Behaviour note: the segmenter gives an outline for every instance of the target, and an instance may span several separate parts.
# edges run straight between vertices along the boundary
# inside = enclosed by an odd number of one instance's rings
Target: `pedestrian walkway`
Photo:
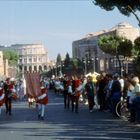
[[[116,118],[113,118],[111,114],[110,113],[100,112],[98,110],[94,110],[91,114],[88,110],[88,107],[84,105],[80,105],[79,113],[75,113],[68,110],[64,109],[63,101],[63,97],[61,96],[57,96],[52,92],[50,90],[49,95],[49,103],[46,108],[46,113],[45,120],[40,122],[37,118],[37,112],[35,107],[31,108],[28,108],[28,104],[25,102],[15,102],[13,108],[13,112],[12,116],[7,116],[4,112],[4,110],[2,110],[2,114],[0,117],[0,134],[2,139],[7,140],[63,140],[81,140],[79,139],[86,140],[90,139],[95,140],[110,140],[108,139],[117,140],[136,140],[140,139],[140,128],[130,124],[130,123],[124,121]]]

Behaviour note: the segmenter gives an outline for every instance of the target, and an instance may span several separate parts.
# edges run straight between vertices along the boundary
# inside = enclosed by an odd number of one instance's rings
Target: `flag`
[[[41,88],[40,79],[40,74],[37,72],[26,72],[24,75],[26,83],[26,86],[27,96],[34,97],[38,96],[39,94],[40,96],[41,91],[40,86]]]

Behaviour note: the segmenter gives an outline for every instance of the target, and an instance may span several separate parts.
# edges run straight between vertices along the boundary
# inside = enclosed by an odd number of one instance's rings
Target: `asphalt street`
[[[91,113],[88,110],[88,106],[81,104],[80,105],[79,113],[75,113],[70,111],[71,110],[64,109],[63,101],[63,97],[56,95],[51,91],[49,91],[49,102],[46,108],[45,120],[43,121],[38,120],[37,115],[37,110],[35,106],[29,109],[27,102],[20,102],[18,101],[13,103],[13,107],[12,116],[7,116],[5,113],[5,106],[2,107],[2,113],[0,117],[0,140],[81,140],[89,140],[87,139],[96,140],[140,140],[140,127],[134,125],[122,120],[118,118],[114,118],[111,113],[107,112],[101,112],[96,109]]]

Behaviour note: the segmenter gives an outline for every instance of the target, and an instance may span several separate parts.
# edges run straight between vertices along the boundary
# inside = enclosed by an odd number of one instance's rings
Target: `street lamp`
[[[93,61],[93,71],[95,72],[97,68],[96,67],[96,61],[99,59],[96,57],[90,59]]]
[[[53,65],[55,77],[57,77],[57,65],[53,63]]]
[[[95,58],[91,58],[91,59],[93,63],[93,70],[95,73]]]
[[[83,59],[84,67],[84,73],[86,76],[87,72],[87,64],[86,59]]]

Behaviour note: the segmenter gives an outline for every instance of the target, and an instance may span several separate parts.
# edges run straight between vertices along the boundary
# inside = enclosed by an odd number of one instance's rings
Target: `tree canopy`
[[[140,11],[140,0],[93,0],[93,3],[98,6],[107,11],[111,11],[115,9],[116,7],[120,12],[120,13],[124,14],[122,15],[130,16],[131,13],[134,15],[138,22],[139,27],[140,25],[140,20],[137,14],[136,15],[136,11]]]
[[[126,38],[114,35],[103,35],[105,36],[101,36],[98,41],[98,44],[100,48],[102,51],[111,55],[116,55],[117,52],[119,56],[120,55],[121,55],[125,57],[131,57],[133,54],[133,50],[134,48],[132,43],[131,40],[126,39]]]
[[[140,37],[137,37],[134,42],[135,43],[135,47],[139,55],[140,55]]]
[[[62,59],[61,56],[60,52],[57,56],[56,64],[58,65],[62,65],[61,64]]]
[[[65,57],[64,64],[66,67],[69,66],[71,60],[68,52]]]
[[[134,42],[136,51],[137,52],[136,56],[137,55],[135,62],[135,63],[134,67],[136,71],[140,76],[140,37],[137,37]]]
[[[115,7],[123,14],[129,16],[132,12],[130,9],[130,8],[131,7],[134,12],[139,11],[140,11],[140,0],[93,0],[93,2],[96,6],[97,5],[106,10],[109,11],[113,10]],[[128,6],[129,6],[130,6],[129,8]]]
[[[123,56],[126,57],[130,57],[134,55],[134,47],[131,40],[125,38],[122,40],[121,41],[119,44],[118,49],[118,54]]]
[[[119,45],[119,44],[121,41],[123,39],[117,36],[109,35],[103,35],[105,36],[101,36],[98,41],[98,44],[100,48],[103,52],[108,53],[106,54],[116,55],[116,50]]]
[[[7,59],[10,66],[11,65],[16,65],[18,60],[18,56],[17,53],[13,52],[15,51],[8,50],[4,50],[3,53],[3,58],[4,60]]]
[[[133,49],[134,49],[133,45],[131,41],[125,38],[119,36],[113,35],[103,35],[105,36],[101,36],[98,41],[98,44],[100,48],[102,51],[111,55],[116,56],[117,61],[118,59],[119,67],[119,71],[122,76],[122,64],[120,58],[120,56],[124,56],[124,58],[131,57],[133,54]]]

